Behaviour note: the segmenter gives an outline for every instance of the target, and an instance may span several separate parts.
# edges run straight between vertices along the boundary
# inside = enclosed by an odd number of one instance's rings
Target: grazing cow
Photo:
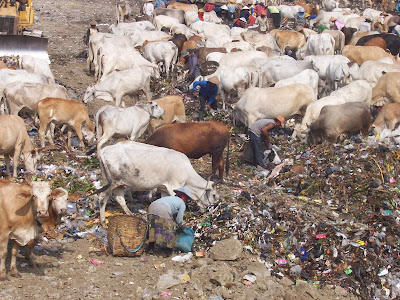
[[[307,131],[308,126],[312,124],[319,116],[322,108],[327,105],[333,105],[342,104],[346,102],[344,99],[332,96],[328,96],[320,99],[309,104],[307,108],[304,116],[302,120],[301,124],[296,124],[293,131],[292,138],[294,139],[298,136],[302,141],[306,141],[308,135],[302,132]]]
[[[370,84],[374,87],[382,76],[383,74],[391,72],[400,72],[400,66],[396,63],[389,63],[378,61],[367,61],[362,64],[357,73],[357,79],[367,80]]]
[[[285,49],[289,49],[296,52],[296,51],[304,46],[306,42],[306,40],[305,36],[301,33],[296,31],[291,31],[274,29],[269,32],[276,40],[276,42],[282,54],[283,53]]]
[[[150,43],[145,46],[144,50],[143,57],[149,61],[154,64],[158,64],[162,63],[165,70],[166,76],[168,80],[170,67],[176,64],[178,56],[178,48],[173,42],[169,41],[157,41],[159,42]]]
[[[116,4],[117,22],[117,24],[124,22],[129,19],[129,17],[132,11],[130,5],[128,1],[121,1]]]
[[[48,127],[51,122],[68,125],[68,147],[71,148],[72,129],[74,129],[80,141],[82,151],[87,151],[83,140],[82,129],[83,124],[88,130],[88,132],[84,131],[89,144],[93,143],[94,133],[94,124],[90,121],[87,107],[83,104],[70,100],[58,98],[52,98],[48,97],[39,101],[36,106],[36,112],[40,120],[40,126],[38,134],[43,148],[45,145],[45,135],[46,131],[50,144],[54,144],[52,135]]]
[[[13,156],[13,176],[17,178],[17,169],[20,155],[24,161],[25,165],[28,172],[32,173],[36,171],[36,166],[39,155],[35,149],[33,142],[30,139],[23,119],[18,116],[10,115],[0,115],[0,154],[4,155],[6,167],[6,174],[10,175],[10,156]]]
[[[161,29],[166,28],[170,31],[171,31],[171,28],[175,25],[180,24],[179,20],[173,17],[168,16],[164,15],[159,15],[154,17],[153,23],[155,26],[157,30],[163,30]]]
[[[206,122],[182,123],[169,124],[162,127],[157,130],[146,140],[146,144],[172,149],[183,153],[189,158],[197,159],[207,154],[210,154],[212,159],[212,175],[216,174],[218,167],[219,175],[219,180],[223,180],[224,163],[223,156],[223,152],[227,145],[226,169],[227,175],[229,170],[229,141],[230,135],[229,130],[224,123],[214,121],[210,121]]]
[[[23,69],[30,73],[41,74],[47,77],[48,81],[47,83],[50,84],[55,84],[55,80],[53,75],[50,69],[49,62],[43,59],[38,58],[28,55],[22,55],[19,59],[19,65],[20,69]]]
[[[329,30],[327,29],[322,32],[324,33],[328,33],[333,37],[335,41],[335,45],[334,50],[335,54],[341,54],[343,48],[345,44],[345,35],[342,31],[336,30]]]
[[[136,67],[145,67],[154,68],[155,76],[159,76],[158,75],[156,70],[158,70],[157,66],[153,64],[144,58],[142,56],[136,49],[131,46],[115,46],[111,44],[107,44],[99,48],[97,58],[98,64],[98,71],[97,78],[101,81],[105,79],[107,75],[115,71],[121,71],[129,69]]]
[[[356,80],[351,82],[347,85],[331,93],[330,96],[333,96],[344,99],[347,102],[360,102],[369,107],[371,103],[372,91],[372,87],[367,81],[363,80]]]
[[[336,90],[340,87],[347,85],[350,81],[355,79],[359,68],[356,63],[348,62],[349,63],[343,62],[338,62],[332,61],[328,66],[326,70],[326,81],[328,88],[328,92],[333,92],[331,91]]]
[[[5,262],[7,255],[7,245],[10,238],[12,243],[10,270],[11,276],[19,278],[22,276],[18,273],[16,265],[16,258],[19,246],[24,246],[28,244],[28,254],[29,260],[33,267],[37,267],[35,259],[32,252],[35,238],[38,233],[37,223],[36,222],[37,218],[47,218],[50,199],[52,198],[50,187],[51,183],[42,181],[40,182],[28,182],[28,184],[22,184],[10,182],[4,179],[0,179],[0,276],[0,281],[7,279],[6,275]]]
[[[95,117],[97,132],[97,154],[104,144],[111,138],[115,136],[117,137],[128,138],[129,140],[136,141],[146,130],[152,118],[159,118],[164,114],[164,110],[154,102],[146,104],[138,104],[134,106],[126,108],[121,108],[108,105],[101,107],[97,112]]]
[[[115,101],[115,105],[119,107],[124,104],[121,98],[125,95],[133,95],[136,101],[138,101],[138,94],[142,89],[146,95],[147,101],[151,101],[150,86],[150,78],[154,71],[152,68],[135,67],[130,69],[117,72],[113,72],[110,74],[102,81],[93,86],[89,86],[86,91],[83,100],[84,103],[88,103],[96,98],[106,101]]]
[[[197,48],[194,52],[198,58],[200,64],[202,64],[207,61],[206,60],[207,55],[214,52],[227,53],[226,49],[224,48],[215,48],[199,47],[201,48]]]
[[[388,102],[400,102],[400,69],[399,72],[392,72],[382,75],[372,91],[372,96],[371,105],[380,106]]]
[[[158,119],[151,119],[149,129],[150,133],[152,133],[158,128],[164,125],[174,123],[174,122],[185,123],[186,121],[185,108],[183,100],[181,96],[177,95],[166,96],[152,101],[159,105],[164,111],[163,117]]]
[[[380,33],[382,34],[372,34],[362,37],[357,41],[356,45],[359,46],[366,45],[366,43],[372,39],[377,38],[382,38],[386,43],[386,48],[384,49],[389,49],[390,53],[395,56],[399,54],[400,46],[400,37],[394,34]]]
[[[358,46],[346,45],[343,49],[342,54],[348,58],[353,62],[357,63],[360,66],[365,62],[368,60],[377,61],[383,58],[390,58],[393,62],[396,60],[394,56],[388,53],[383,49],[375,46]]]
[[[331,34],[327,33],[321,33],[323,34],[310,35],[307,41],[303,47],[299,50],[297,56],[303,58],[310,55],[334,55],[335,44],[335,40]]]
[[[38,101],[47,97],[51,97],[69,99],[68,93],[65,87],[58,85],[52,85],[39,83],[21,82],[18,83],[14,83],[8,86],[4,91],[5,99],[11,115],[17,115],[23,108],[27,109],[32,113],[34,113],[36,105]]]
[[[372,123],[371,127],[375,135],[379,134],[383,131],[382,130],[386,128],[390,130],[394,130],[398,125],[400,121],[400,102],[396,103],[388,103],[384,105],[383,106],[377,117],[373,123]]]
[[[49,217],[45,219],[41,219],[40,221],[42,229],[46,232],[46,231],[54,229],[61,221],[61,217],[67,214],[68,191],[60,187],[53,190],[51,194],[52,198],[48,209]]]
[[[105,178],[106,185],[96,192],[101,193],[99,197],[100,215],[101,224],[105,225],[105,207],[111,193],[114,192],[116,201],[120,204],[126,214],[132,214],[126,205],[123,195],[124,191],[124,187],[137,191],[148,191],[156,188],[161,191],[162,196],[175,194],[173,190],[183,186],[187,186],[195,198],[199,200],[199,205],[204,208],[215,203],[216,189],[212,181],[205,180],[194,170],[187,156],[182,153],[169,149],[140,143],[131,141],[124,141],[111,146],[107,146],[100,150],[100,164],[102,169],[102,173]]]
[[[314,92],[314,95],[318,95],[318,87],[319,77],[317,72],[313,70],[309,69],[305,69],[296,75],[293,76],[285,79],[280,80],[276,82],[275,87],[280,87],[285,86],[296,83],[300,83],[305,84],[313,88]]]
[[[155,9],[153,13],[153,18],[160,15],[163,15],[176,18],[177,20],[178,18],[179,23],[184,24],[185,22],[185,13],[183,10],[177,9],[163,8],[159,7]]]
[[[383,38],[379,37],[376,37],[371,39],[364,44],[364,46],[376,46],[381,48],[385,50],[386,52],[387,46],[386,42]]]
[[[345,103],[337,105],[328,105],[323,107],[318,118],[310,126],[309,130],[314,141],[325,139],[332,143],[336,143],[339,136],[343,133],[354,134],[358,134],[360,130],[365,137],[368,133],[371,115],[369,107],[362,103],[356,102],[352,102],[350,103]]]
[[[197,5],[193,4],[179,3],[181,2],[175,1],[177,2],[173,2],[168,5],[167,8],[171,9],[182,10],[186,12],[189,11],[198,11],[198,9]]]
[[[233,115],[234,122],[238,121],[242,122],[245,126],[250,127],[256,120],[266,118],[274,118],[279,115],[283,116],[286,119],[296,114],[304,112],[309,104],[316,100],[312,87],[302,84],[293,84],[283,87],[261,88],[252,87],[246,90],[243,95],[234,108]],[[285,98],[285,102],[281,100]]]
[[[228,53],[221,58],[220,63],[219,61],[220,66],[232,67],[247,66],[254,66],[254,59],[259,62],[263,60],[268,60],[268,56],[263,52],[259,51],[240,51],[238,52],[232,52]]]

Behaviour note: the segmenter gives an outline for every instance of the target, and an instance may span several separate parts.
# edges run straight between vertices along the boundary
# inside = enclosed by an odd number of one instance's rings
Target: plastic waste
[[[191,259],[193,256],[194,255],[190,252],[182,256],[176,256],[172,258],[173,261],[180,262],[182,263],[187,261]]]

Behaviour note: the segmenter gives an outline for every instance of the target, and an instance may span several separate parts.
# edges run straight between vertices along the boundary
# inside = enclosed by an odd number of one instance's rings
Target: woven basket
[[[206,76],[214,73],[218,68],[219,67],[219,63],[218,62],[210,61],[208,62],[202,63],[200,66],[201,74],[202,76]]]
[[[147,237],[147,222],[141,217],[136,216],[120,215],[109,217],[108,235],[107,233],[108,243],[108,248],[110,253],[115,256],[140,256],[144,250],[143,245]]]

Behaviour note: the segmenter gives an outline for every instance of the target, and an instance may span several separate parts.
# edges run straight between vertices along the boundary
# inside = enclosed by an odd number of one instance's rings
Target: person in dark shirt
[[[190,82],[194,81],[197,77],[201,75],[199,60],[195,53],[194,54],[194,50],[190,49],[192,50],[188,50],[181,56],[189,58],[188,59],[189,71],[187,74],[187,81]]]
[[[240,16],[238,17],[243,18],[241,17],[245,18],[246,22],[248,22],[250,14],[250,10],[248,6],[244,6],[241,11],[240,14]]]
[[[212,109],[216,110],[218,107],[216,99],[216,96],[218,92],[218,86],[220,83],[219,78],[215,76],[210,78],[206,81],[195,81],[193,84],[193,88],[194,96],[197,96],[197,87],[201,87],[198,93],[200,102],[200,107],[198,120],[203,122],[204,110],[205,112],[206,102],[208,111]]]

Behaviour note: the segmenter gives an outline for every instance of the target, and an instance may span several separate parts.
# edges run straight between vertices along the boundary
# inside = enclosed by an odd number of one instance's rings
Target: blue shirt
[[[208,100],[207,104],[211,105],[213,103],[218,92],[218,86],[216,86],[213,88],[210,87],[210,82],[208,81],[195,81],[193,84],[193,91],[196,92],[197,90],[197,86],[201,86],[200,87],[199,95],[204,97],[207,101]]]
[[[154,201],[156,203],[165,205],[169,207],[171,211],[172,215],[176,215],[176,221],[179,226],[181,225],[183,221],[183,217],[186,207],[185,202],[180,198],[176,196],[167,196]]]

